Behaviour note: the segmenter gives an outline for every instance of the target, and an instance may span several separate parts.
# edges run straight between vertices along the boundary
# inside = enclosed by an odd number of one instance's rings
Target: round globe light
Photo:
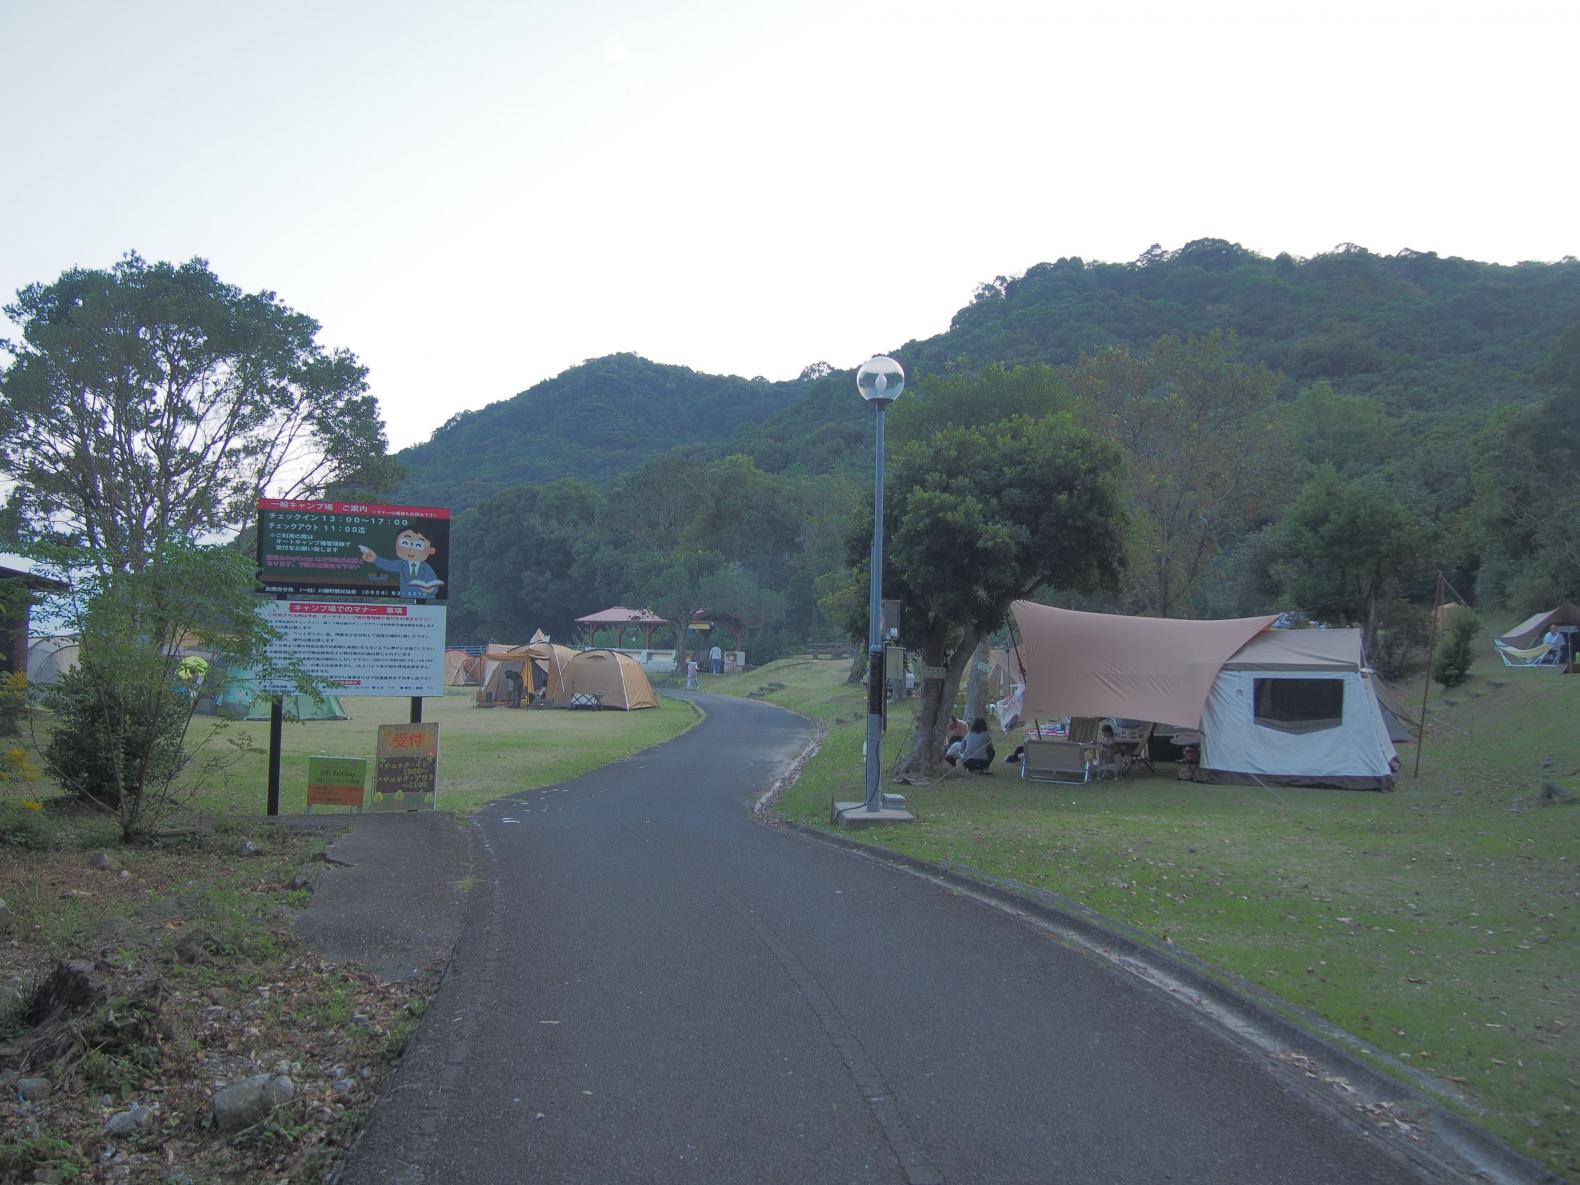
[[[875,356],[860,367],[857,373],[857,385],[859,393],[869,403],[881,407],[893,402],[903,391],[905,380],[904,371],[896,360],[887,356]]]

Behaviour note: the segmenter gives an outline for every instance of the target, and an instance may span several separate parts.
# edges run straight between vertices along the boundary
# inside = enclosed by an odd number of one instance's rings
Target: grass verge
[[[1161,775],[1081,786],[1024,783],[1001,763],[989,777],[954,774],[932,786],[906,788],[916,824],[848,833],[860,842],[1054,891],[1206,960],[1340,1026],[1369,1048],[1410,1065],[1438,1083],[1441,1096],[1519,1149],[1569,1177],[1580,1176],[1580,964],[1575,953],[1580,920],[1580,805],[1538,806],[1539,783],[1550,778],[1580,792],[1580,748],[1572,729],[1580,709],[1580,679],[1542,671],[1505,671],[1494,663],[1474,669],[1470,682],[1444,695],[1434,686],[1421,776],[1412,778],[1413,750],[1394,794],[1283,788],[1208,787]],[[768,699],[816,718],[828,728],[821,749],[777,807],[781,817],[825,828],[830,798],[861,797],[864,702],[860,687],[845,683],[849,663],[801,659],[705,682],[704,689]],[[909,710],[892,711],[885,758],[909,741]]]

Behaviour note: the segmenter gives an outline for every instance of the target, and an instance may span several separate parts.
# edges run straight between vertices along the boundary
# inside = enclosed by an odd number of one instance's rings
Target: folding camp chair
[[[1093,764],[1089,747],[1078,742],[1028,739],[1022,747],[1021,762],[1021,779],[1071,784],[1085,784],[1091,780]]]
[[[1135,742],[1130,742],[1132,748],[1128,754],[1129,762],[1129,768],[1134,768],[1139,765],[1143,767],[1150,773],[1156,772],[1150,757],[1150,742],[1156,725],[1152,722],[1147,722]]]

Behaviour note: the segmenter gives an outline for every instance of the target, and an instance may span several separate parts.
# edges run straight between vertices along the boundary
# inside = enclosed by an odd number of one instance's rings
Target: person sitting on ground
[[[961,744],[959,759],[961,766],[966,770],[972,772],[987,772],[995,756],[994,749],[986,720],[979,716],[973,722],[969,731]]]

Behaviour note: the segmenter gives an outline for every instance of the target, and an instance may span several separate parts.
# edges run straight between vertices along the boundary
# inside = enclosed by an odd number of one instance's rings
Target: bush
[[[1396,680],[1416,667],[1429,642],[1431,613],[1429,609],[1395,598],[1379,604],[1379,623],[1369,655],[1373,666],[1385,679]]]
[[[56,717],[52,736],[44,756],[62,789],[79,798],[118,812],[142,794],[145,787],[169,784],[186,764],[183,742],[190,718],[192,701],[168,688],[114,678],[87,662],[67,672],[47,693],[46,702]]]
[[[17,731],[17,724],[27,705],[27,683],[25,675],[19,671],[0,677],[0,735],[11,735]]]
[[[55,829],[42,813],[41,804],[34,800],[0,802],[0,845],[25,848],[33,850],[44,850],[56,846]]]
[[[1472,644],[1482,625],[1480,619],[1468,609],[1462,608],[1449,618],[1447,629],[1434,655],[1432,665],[1432,678],[1446,689],[1463,682],[1473,661]]]

